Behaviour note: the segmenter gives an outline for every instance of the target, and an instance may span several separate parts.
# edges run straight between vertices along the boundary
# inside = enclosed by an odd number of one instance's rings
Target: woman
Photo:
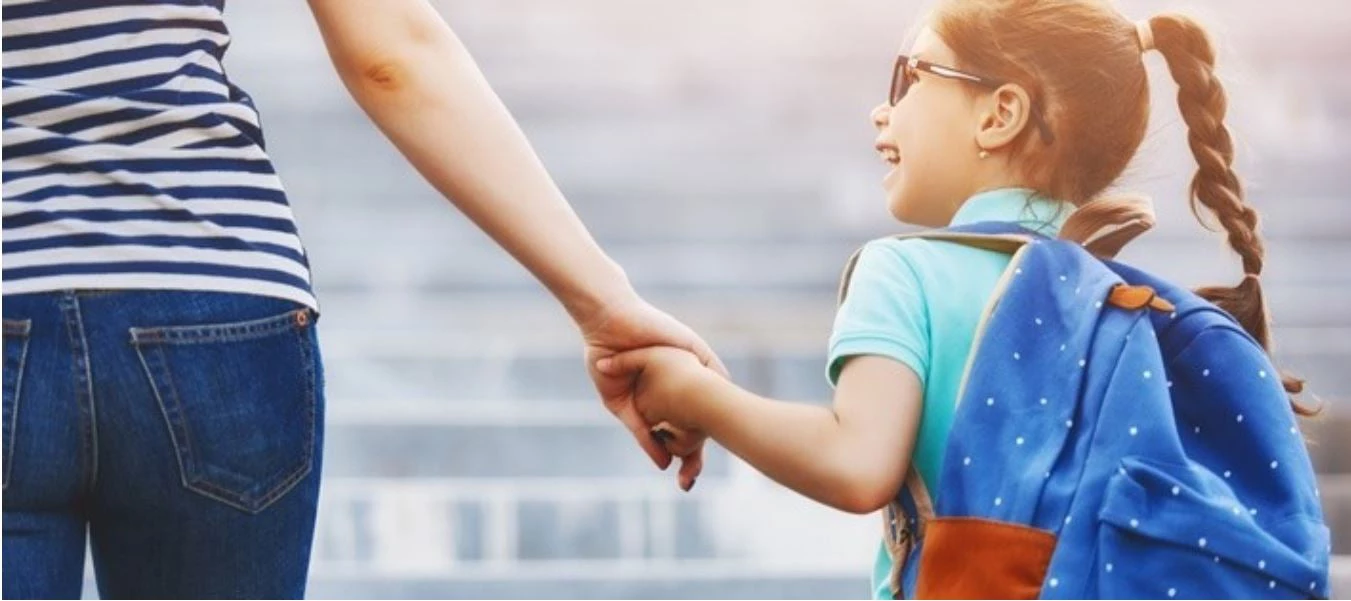
[[[88,528],[101,597],[301,597],[304,592],[319,486],[323,406],[322,369],[315,330],[318,306],[311,291],[308,264],[284,192],[265,151],[258,116],[247,94],[230,83],[220,63],[230,39],[222,20],[223,0],[4,1],[4,597],[77,597]],[[688,328],[643,301],[583,227],[456,36],[425,0],[312,0],[310,4],[334,64],[354,99],[423,176],[540,280],[561,301],[584,335],[588,365],[617,351],[661,343],[681,346],[718,366],[710,349]],[[662,469],[672,461],[627,400],[631,381],[590,370],[603,400]],[[701,468],[700,450],[683,457],[680,482],[687,489]]]

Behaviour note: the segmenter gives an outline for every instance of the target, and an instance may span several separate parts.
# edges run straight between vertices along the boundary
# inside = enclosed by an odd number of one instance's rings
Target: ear
[[[1009,83],[1002,85],[989,95],[981,99],[977,104],[977,112],[978,118],[976,136],[976,141],[982,150],[995,151],[1004,148],[1014,142],[1029,124],[1031,113],[1031,97],[1024,88],[1016,84]]]

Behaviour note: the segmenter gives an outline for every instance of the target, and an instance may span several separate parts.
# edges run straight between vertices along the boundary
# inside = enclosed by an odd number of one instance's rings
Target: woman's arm
[[[770,478],[816,501],[853,513],[869,513],[886,505],[901,486],[909,465],[920,418],[922,395],[919,378],[903,363],[877,356],[860,356],[847,361],[838,379],[832,408],[767,399],[749,392],[707,370],[689,353],[672,349],[644,349],[623,353],[599,366],[608,373],[639,373],[635,403],[649,421],[668,420],[679,427],[701,430]]]
[[[707,344],[687,327],[639,298],[618,266],[597,245],[556,186],[504,105],[492,90],[463,44],[426,0],[308,0],[334,65],[353,98],[407,159],[438,190],[526,268],[555,295],[577,323],[585,340],[587,363],[632,348],[666,343],[693,351],[705,363],[724,373],[725,369]],[[606,376],[590,368],[590,374],[606,406],[633,433],[640,445],[662,469],[673,459],[649,434],[648,427],[629,402],[632,378]],[[682,461],[681,485],[688,489],[701,467],[702,439],[698,437]]]
[[[560,300],[579,324],[595,318],[607,304],[635,295],[621,269],[598,247],[542,165],[515,121],[490,87],[462,42],[426,0],[309,0],[335,69],[355,100],[380,129],[430,183],[531,272]]]

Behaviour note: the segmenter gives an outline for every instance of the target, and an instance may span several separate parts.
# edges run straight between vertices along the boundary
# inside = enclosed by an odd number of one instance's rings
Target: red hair
[[[1038,192],[1079,206],[1063,227],[1062,237],[1080,242],[1097,254],[1112,255],[1129,240],[1153,225],[1153,215],[1146,205],[1128,198],[1103,198],[1104,191],[1122,174],[1145,137],[1149,114],[1149,88],[1139,30],[1106,0],[941,0],[929,25],[955,52],[958,67],[1022,85],[1043,110],[1056,141],[1047,147],[1030,127],[1014,141],[1013,150]],[[1199,220],[1202,208],[1214,214],[1227,233],[1228,245],[1240,256],[1245,276],[1237,286],[1204,286],[1195,292],[1234,316],[1265,349],[1270,349],[1269,317],[1259,277],[1264,265],[1264,246],[1258,230],[1258,213],[1245,200],[1243,188],[1233,169],[1234,143],[1225,124],[1227,96],[1215,72],[1215,47],[1204,28],[1188,17],[1165,13],[1147,20],[1155,49],[1161,53],[1178,88],[1178,106],[1188,129],[1188,142],[1198,165],[1190,187],[1190,203]],[[1282,378],[1287,393],[1302,392],[1303,381],[1287,375]],[[1303,415],[1314,412],[1296,403],[1294,408]]]

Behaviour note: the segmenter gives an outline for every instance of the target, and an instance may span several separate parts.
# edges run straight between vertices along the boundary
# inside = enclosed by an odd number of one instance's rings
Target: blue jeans
[[[81,591],[87,530],[102,598],[300,598],[304,593],[319,493],[323,413],[322,371],[313,311],[285,300],[239,294],[162,291],[82,291],[4,296],[3,307],[3,594],[5,598],[77,598]]]

